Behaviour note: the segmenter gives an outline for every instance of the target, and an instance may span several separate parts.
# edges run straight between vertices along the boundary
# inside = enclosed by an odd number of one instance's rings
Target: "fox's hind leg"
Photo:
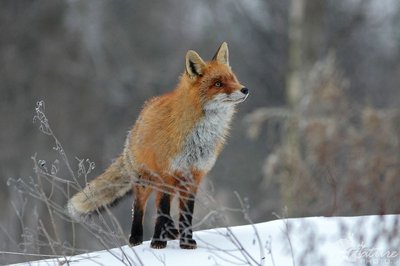
[[[157,193],[156,199],[157,209],[157,217],[155,225],[154,234],[151,243],[151,247],[158,249],[165,248],[167,244],[167,240],[173,240],[178,238],[179,233],[175,226],[173,221],[170,215],[170,206],[173,195],[170,190],[160,189]]]
[[[134,246],[141,244],[143,241],[143,222],[144,214],[146,207],[147,201],[152,191],[152,187],[136,183],[133,186],[134,197],[133,216],[133,220],[131,230],[131,234],[129,238],[129,245]]]

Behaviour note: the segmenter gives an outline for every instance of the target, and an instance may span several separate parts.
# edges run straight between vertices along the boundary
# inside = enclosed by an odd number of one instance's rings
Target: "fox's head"
[[[190,84],[189,88],[192,94],[200,96],[200,101],[204,109],[214,109],[223,107],[232,106],[245,100],[249,93],[248,89],[239,82],[234,73],[233,73],[229,64],[229,53],[227,43],[223,41],[212,60],[205,62],[195,51],[189,50],[186,55],[186,67],[185,78]]]

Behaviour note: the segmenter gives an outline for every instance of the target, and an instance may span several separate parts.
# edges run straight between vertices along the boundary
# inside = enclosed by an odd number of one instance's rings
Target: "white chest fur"
[[[227,133],[230,122],[232,118],[233,108],[226,108],[217,109],[207,111],[202,119],[196,124],[191,133],[187,137],[182,152],[171,161],[171,171],[181,171],[185,172],[194,169],[208,172],[214,164],[217,156],[216,151],[216,147],[219,142],[224,141],[225,136]]]

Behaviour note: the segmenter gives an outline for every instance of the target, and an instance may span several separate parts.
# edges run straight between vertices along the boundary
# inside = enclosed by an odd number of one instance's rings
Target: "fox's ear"
[[[217,51],[213,58],[213,60],[214,60],[220,63],[225,64],[229,66],[229,53],[228,46],[226,42],[223,42]]]
[[[203,74],[203,69],[205,65],[205,63],[202,59],[195,51],[191,50],[189,50],[186,55],[186,70],[187,74],[191,77],[200,76]]]

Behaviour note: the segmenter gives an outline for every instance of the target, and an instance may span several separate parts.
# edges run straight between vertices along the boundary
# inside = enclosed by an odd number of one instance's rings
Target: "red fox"
[[[205,62],[195,51],[189,50],[186,55],[185,71],[181,76],[178,84],[173,91],[152,99],[145,104],[133,128],[128,134],[123,152],[105,172],[87,184],[85,188],[70,199],[67,206],[70,216],[77,218],[93,213],[115,202],[133,189],[134,204],[133,211],[133,219],[129,241],[131,247],[143,243],[143,219],[147,201],[153,189],[157,191],[156,198],[157,215],[151,248],[166,248],[167,240],[180,239],[180,247],[184,249],[194,249],[197,245],[192,233],[192,218],[196,192],[202,179],[212,168],[224,144],[235,109],[236,104],[243,102],[249,94],[248,89],[239,83],[229,64],[229,55],[227,43],[223,42],[212,60]],[[170,203],[175,194],[179,194],[179,231],[175,226],[170,214]]]

